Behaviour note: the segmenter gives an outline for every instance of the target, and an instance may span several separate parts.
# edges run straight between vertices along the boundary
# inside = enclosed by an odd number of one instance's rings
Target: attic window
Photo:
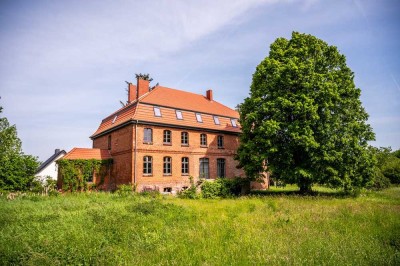
[[[237,127],[236,119],[231,119],[231,123],[233,127]]]
[[[183,118],[182,111],[178,110],[176,110],[176,115],[177,119],[182,120]]]
[[[154,106],[154,115],[157,117],[161,117],[161,111],[159,107]]]
[[[113,124],[115,122],[118,116],[117,115],[113,118],[112,123]]]
[[[219,117],[217,116],[212,117],[214,118],[214,122],[216,125],[220,125]]]
[[[196,113],[196,118],[197,122],[202,123],[202,121],[203,123],[202,118],[200,113]]]

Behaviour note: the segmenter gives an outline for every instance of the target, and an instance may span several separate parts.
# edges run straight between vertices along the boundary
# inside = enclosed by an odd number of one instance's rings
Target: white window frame
[[[162,117],[161,111],[160,107],[156,106],[153,107],[154,115],[156,117]]]
[[[203,122],[202,118],[201,113],[196,113],[195,116],[196,114],[196,118],[197,122],[202,123],[203,123]]]

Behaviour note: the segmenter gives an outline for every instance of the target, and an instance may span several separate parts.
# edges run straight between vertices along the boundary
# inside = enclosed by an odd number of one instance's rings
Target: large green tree
[[[285,182],[298,185],[301,192],[310,192],[312,185],[316,183],[339,187],[349,190],[367,185],[373,175],[374,158],[367,148],[367,141],[375,139],[371,126],[366,123],[368,116],[360,101],[360,89],[355,87],[354,74],[346,64],[346,57],[339,53],[338,49],[313,36],[294,32],[290,40],[279,38],[271,45],[269,55],[258,65],[254,74],[249,96],[240,107],[240,119],[243,132],[237,158],[249,178],[256,177],[267,168],[277,178]]]
[[[35,172],[38,166],[38,162],[36,157],[29,155],[25,155],[22,151],[21,142],[17,135],[16,125],[11,126],[6,117],[0,117],[0,190],[21,191],[28,189],[34,179]],[[0,105],[0,116],[3,108]]]

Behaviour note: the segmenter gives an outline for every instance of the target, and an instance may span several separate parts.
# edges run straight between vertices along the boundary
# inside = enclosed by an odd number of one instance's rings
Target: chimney
[[[58,154],[60,151],[60,149],[55,149],[55,154]]]
[[[128,103],[130,103],[134,101],[135,99],[136,101],[137,87],[131,83],[128,83]]]
[[[209,101],[213,101],[213,93],[211,89],[210,89],[206,91],[206,97]]]
[[[136,99],[140,98],[143,95],[148,92],[149,92],[149,85],[150,81],[148,80],[146,80],[139,78],[137,80],[137,97]]]

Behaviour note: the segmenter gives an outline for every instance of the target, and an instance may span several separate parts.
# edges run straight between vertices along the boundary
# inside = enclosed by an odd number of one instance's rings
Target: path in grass
[[[169,197],[157,198],[100,193],[63,195],[58,197],[29,197],[8,201],[4,198],[0,198],[0,264],[62,265],[81,264],[114,265],[118,264],[141,265],[163,264],[191,265],[318,264],[338,265],[347,264],[400,265],[400,188],[392,188],[386,191],[364,194],[357,198],[344,198],[332,196],[304,197],[282,195],[220,200],[187,200]]]

